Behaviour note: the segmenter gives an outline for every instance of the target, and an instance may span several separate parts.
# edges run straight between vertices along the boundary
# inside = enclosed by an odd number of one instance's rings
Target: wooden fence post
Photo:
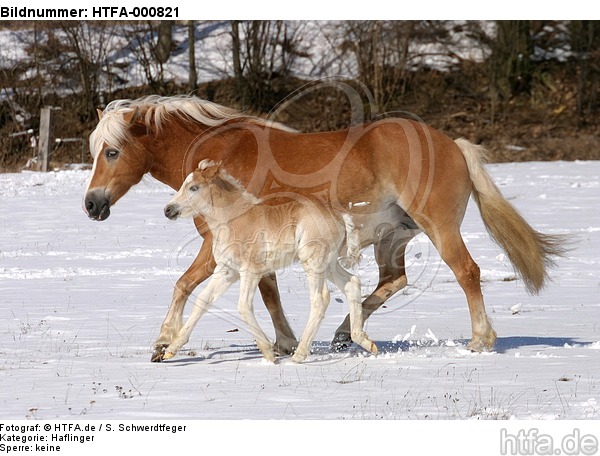
[[[52,107],[45,107],[41,109],[40,119],[39,140],[39,150],[38,163],[37,165],[38,171],[47,172],[48,170],[48,165],[52,142],[51,143],[52,125]]]

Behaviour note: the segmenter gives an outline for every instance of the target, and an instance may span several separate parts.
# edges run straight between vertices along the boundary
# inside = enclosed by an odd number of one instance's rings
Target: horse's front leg
[[[212,252],[212,237],[210,233],[205,233],[204,241],[200,250],[194,261],[176,283],[171,304],[164,320],[162,324],[159,336],[155,344],[154,352],[151,359],[152,362],[159,362],[163,360],[166,347],[170,345],[181,329],[183,325],[183,313],[185,305],[190,295],[197,286],[208,278],[214,270],[215,266],[215,262]]]

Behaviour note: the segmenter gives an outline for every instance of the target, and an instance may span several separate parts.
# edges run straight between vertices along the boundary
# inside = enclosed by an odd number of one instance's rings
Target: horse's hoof
[[[160,362],[164,360],[165,358],[165,352],[168,345],[162,345],[155,347],[155,350],[151,358],[151,362]]]
[[[496,332],[492,329],[481,336],[473,337],[467,345],[467,349],[471,350],[473,352],[488,352],[493,351],[497,336]]]
[[[480,340],[471,340],[467,345],[467,349],[475,353],[489,352],[493,350],[493,344],[485,343],[484,341]]]
[[[276,341],[274,347],[275,352],[280,355],[284,356],[285,355],[292,355],[295,351],[298,345],[298,341],[294,339],[283,337],[280,336]]]
[[[348,349],[351,345],[353,343],[350,334],[346,333],[336,333],[331,343],[331,347],[332,351],[337,352],[342,352]]]

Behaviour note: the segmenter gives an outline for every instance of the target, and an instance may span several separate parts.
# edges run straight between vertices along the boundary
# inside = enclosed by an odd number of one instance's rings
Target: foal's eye
[[[114,149],[108,149],[105,151],[105,155],[108,160],[112,160],[116,159],[119,155],[119,151]]]
[[[198,191],[199,187],[197,185],[193,185],[189,187],[189,191],[194,192]]]

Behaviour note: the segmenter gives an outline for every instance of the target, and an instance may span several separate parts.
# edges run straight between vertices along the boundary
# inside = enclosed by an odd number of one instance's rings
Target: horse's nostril
[[[110,201],[105,191],[93,190],[86,195],[84,205],[84,209],[89,217],[95,220],[101,221],[106,219],[110,214]]]

